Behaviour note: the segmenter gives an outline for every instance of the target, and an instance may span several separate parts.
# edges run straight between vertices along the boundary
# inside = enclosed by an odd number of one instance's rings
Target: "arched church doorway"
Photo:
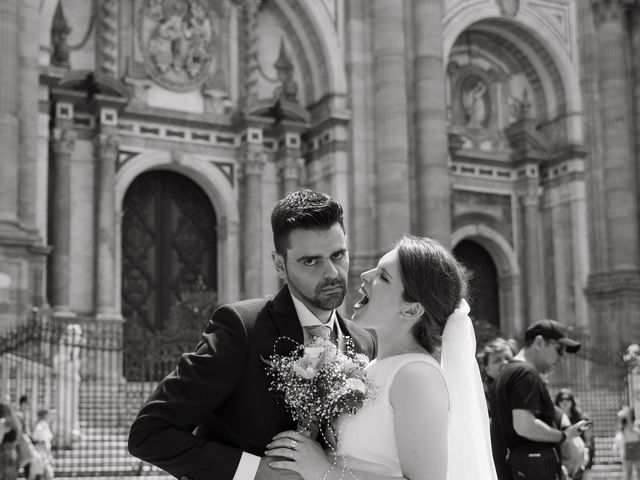
[[[468,299],[471,307],[471,316],[476,326],[479,324],[500,329],[500,318],[498,288],[498,278],[496,265],[488,252],[479,244],[470,240],[463,240],[454,247],[454,255],[465,267],[470,275]]]
[[[217,267],[216,215],[206,194],[195,182],[175,172],[159,170],[143,173],[134,180],[126,192],[123,203],[122,230],[122,311],[124,318],[124,375],[129,380],[151,380],[168,372],[162,357],[170,355],[167,349],[178,350],[176,343],[186,343],[192,349],[204,324],[202,308],[215,306]],[[169,360],[175,363],[176,355]]]

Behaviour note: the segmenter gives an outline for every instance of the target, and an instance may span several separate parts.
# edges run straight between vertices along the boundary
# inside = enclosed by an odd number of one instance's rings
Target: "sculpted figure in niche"
[[[186,70],[192,78],[196,76],[202,68],[207,59],[207,46],[209,39],[209,31],[208,27],[206,13],[203,8],[194,1],[189,0],[189,10],[183,21],[183,26],[184,38],[191,43],[191,48],[188,50],[186,60]]]
[[[521,98],[513,97],[512,96],[511,114],[515,120],[521,120],[529,118],[529,113],[532,105],[529,99],[529,94],[527,89],[523,87]]]
[[[149,40],[149,53],[151,58],[160,72],[165,73],[171,66],[176,71],[180,70],[179,62],[174,62],[174,58],[179,59],[180,27],[180,19],[176,16],[163,18],[156,27]]]
[[[465,119],[465,125],[470,128],[485,128],[488,120],[488,114],[487,95],[488,97],[487,87],[484,81],[477,77],[472,77],[464,85],[462,91],[462,102]]]

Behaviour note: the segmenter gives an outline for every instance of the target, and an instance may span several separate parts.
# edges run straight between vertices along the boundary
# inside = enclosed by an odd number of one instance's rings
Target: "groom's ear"
[[[272,254],[272,258],[278,277],[284,280],[286,279],[286,275],[285,262],[283,256],[273,250]]]
[[[424,307],[420,303],[416,302],[409,302],[411,303],[406,303],[402,310],[400,314],[401,318],[409,320],[416,320],[420,318],[424,313]]]

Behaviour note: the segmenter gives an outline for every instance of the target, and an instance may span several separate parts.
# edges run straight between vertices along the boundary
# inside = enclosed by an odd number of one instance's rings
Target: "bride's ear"
[[[424,308],[420,303],[416,302],[409,302],[411,303],[406,303],[402,310],[400,314],[401,318],[409,320],[416,320],[420,318],[424,313]]]

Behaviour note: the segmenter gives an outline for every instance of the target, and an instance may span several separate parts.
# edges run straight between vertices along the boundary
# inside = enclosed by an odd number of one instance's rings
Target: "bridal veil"
[[[459,306],[448,318],[443,332],[441,362],[448,388],[450,405],[450,412],[448,436],[448,480],[464,480],[472,478],[476,480],[496,480],[497,476],[492,455],[487,406],[477,361],[475,356],[476,340],[472,323],[469,315],[470,307],[463,299]]]

